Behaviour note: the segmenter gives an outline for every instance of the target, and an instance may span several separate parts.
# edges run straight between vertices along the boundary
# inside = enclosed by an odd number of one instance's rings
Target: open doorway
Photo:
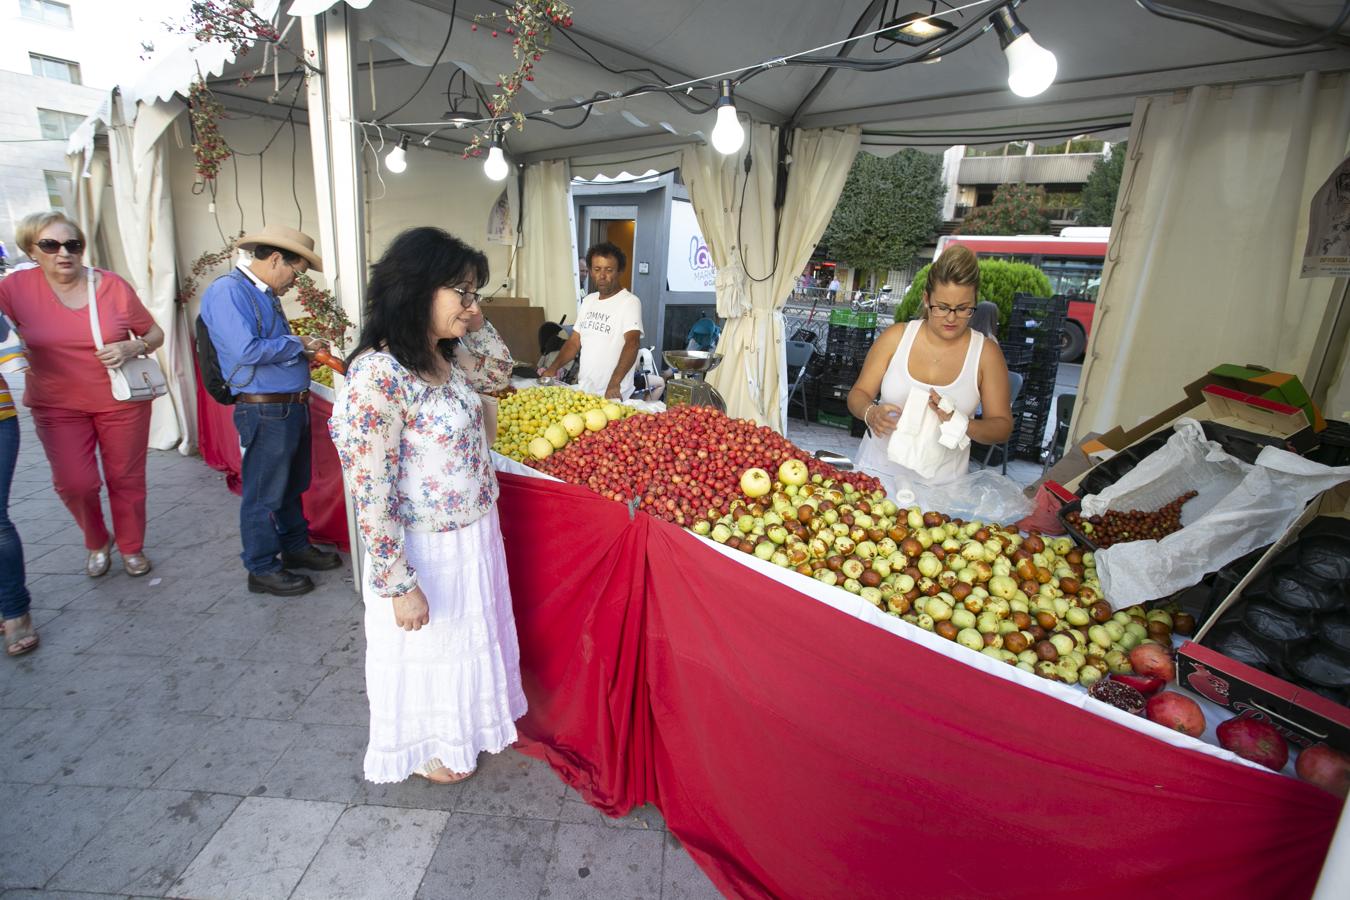
[[[598,243],[607,242],[612,243],[621,249],[625,255],[627,263],[619,279],[621,288],[631,291],[633,284],[636,206],[610,205],[583,206],[579,234],[579,252],[584,255],[586,249]],[[580,264],[583,293],[590,293],[589,278],[583,258]]]

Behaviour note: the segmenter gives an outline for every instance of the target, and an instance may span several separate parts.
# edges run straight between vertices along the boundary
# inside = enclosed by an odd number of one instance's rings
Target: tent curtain
[[[1204,86],[1177,94],[1140,98],[1136,105],[1125,167],[1072,428],[1073,436],[1134,425],[1181,397],[1181,387],[1220,363],[1254,363],[1301,375],[1306,371],[1334,288],[1332,278],[1299,279],[1311,196],[1346,155],[1350,134],[1350,77],[1309,72],[1299,80],[1250,85]]]
[[[779,131],[769,125],[751,125],[742,152],[725,157],[706,144],[684,149],[680,170],[717,272],[715,284],[718,315],[727,319],[718,347],[724,362],[707,378],[726,400],[728,414],[786,432],[786,369],[782,311],[795,277],[807,262],[831,215],[860,142],[859,128],[794,132],[787,193],[780,217],[774,207]],[[744,171],[749,156],[750,172]]]
[[[525,168],[522,204],[523,216],[517,293],[544,309],[547,320],[558,321],[564,314],[575,322],[577,306],[577,281],[573,273],[574,258],[573,239],[569,224],[571,220],[570,173],[567,161],[549,161],[529,165]]]
[[[96,150],[91,139],[87,148],[67,156],[70,174],[74,188],[75,218],[88,241],[87,260],[92,265],[104,268],[112,268],[116,264],[105,256],[106,247],[101,235],[104,194],[110,178],[108,153],[104,150]]]
[[[190,343],[175,301],[177,291],[174,226],[171,196],[168,182],[166,128],[186,107],[178,100],[132,106],[123,98],[116,98],[108,135],[112,182],[120,242],[127,268],[119,273],[128,280],[167,337],[164,345],[155,353],[168,381],[169,394],[154,401],[149,444],[154,449],[177,449],[188,456],[193,452],[196,415],[194,369]]]

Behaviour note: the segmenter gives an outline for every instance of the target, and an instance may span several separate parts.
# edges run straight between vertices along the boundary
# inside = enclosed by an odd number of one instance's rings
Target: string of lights
[[[1054,54],[1038,45],[1015,11],[1025,0],[974,0],[955,7],[945,3],[953,14],[984,7],[980,14],[958,28],[932,13],[883,22],[882,27],[747,66],[668,84],[652,69],[620,69],[607,65],[569,35],[573,44],[604,70],[620,75],[640,74],[654,76],[659,80],[547,107],[522,115],[526,120],[544,122],[566,129],[581,126],[596,106],[654,94],[665,94],[689,112],[714,112],[715,122],[708,139],[716,150],[725,155],[737,153],[744,144],[745,132],[735,100],[735,91],[741,84],[770,70],[788,66],[811,66],[877,72],[912,64],[930,62],[963,48],[990,30],[995,31],[1009,64],[1009,89],[1021,97],[1037,96],[1053,83],[1058,67]],[[447,128],[484,130],[490,147],[483,167],[489,179],[503,180],[512,169],[504,154],[506,122],[501,115],[430,122],[388,122],[388,114],[374,121],[353,120],[360,128],[433,129],[421,142],[427,146],[432,136]],[[916,52],[900,59],[860,60],[841,55],[821,55],[869,38],[923,46]],[[385,159],[385,168],[396,174],[406,170],[410,136],[405,130]],[[579,122],[567,124],[553,120],[557,114],[577,110],[584,114]],[[715,89],[718,95],[709,103],[695,96],[696,91]]]

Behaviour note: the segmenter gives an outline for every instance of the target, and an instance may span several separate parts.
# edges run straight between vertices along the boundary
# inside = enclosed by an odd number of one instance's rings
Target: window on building
[[[42,138],[46,139],[63,140],[69,138],[83,121],[84,117],[77,114],[38,108],[38,115]]]
[[[38,54],[29,53],[32,74],[42,77],[54,79],[81,85],[80,68],[78,63]]]
[[[73,197],[73,185],[71,176],[67,173],[52,171],[45,171],[45,178],[49,204],[52,210],[64,212],[68,210],[72,203]]]
[[[69,5],[51,0],[21,0],[20,5],[22,17],[29,19],[67,28],[72,27],[71,9]]]

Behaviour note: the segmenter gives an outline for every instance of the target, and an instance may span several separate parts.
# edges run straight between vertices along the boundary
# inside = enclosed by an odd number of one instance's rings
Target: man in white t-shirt
[[[591,247],[586,254],[591,286],[596,290],[583,298],[572,334],[549,366],[540,370],[540,375],[553,377],[581,351],[577,385],[584,391],[612,399],[628,399],[634,391],[634,373],[642,330],[640,299],[620,286],[619,277],[626,266],[626,255],[614,244],[606,242]]]

